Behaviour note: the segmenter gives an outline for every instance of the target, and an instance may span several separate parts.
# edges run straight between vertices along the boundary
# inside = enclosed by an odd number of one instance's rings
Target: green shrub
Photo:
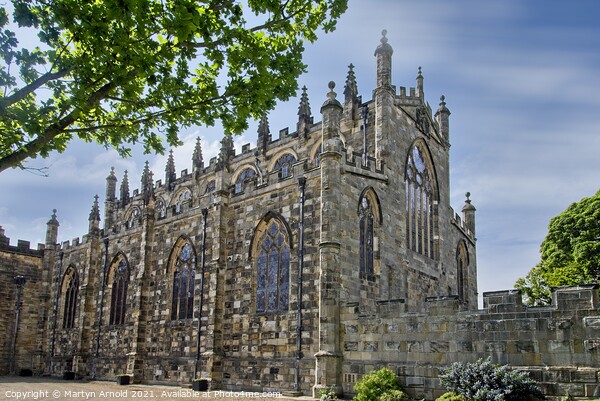
[[[457,393],[453,392],[447,392],[435,400],[438,401],[467,401],[465,397]]]
[[[379,397],[379,401],[410,401],[410,399],[406,393],[405,393],[401,390],[390,390],[385,392]]]
[[[530,378],[527,373],[502,365],[493,364],[490,357],[485,360],[479,360],[473,363],[454,363],[448,368],[443,370],[441,376],[441,383],[447,390],[464,396],[468,401],[506,401],[543,400],[544,396],[536,382]]]
[[[333,386],[332,386],[328,389],[323,389],[319,391],[319,400],[322,401],[336,401],[339,399],[338,398]]]
[[[388,391],[397,390],[401,390],[401,387],[398,381],[396,374],[389,369],[383,367],[381,370],[373,371],[366,375],[354,385],[354,390],[358,394],[354,397],[354,401],[379,401],[381,396]]]

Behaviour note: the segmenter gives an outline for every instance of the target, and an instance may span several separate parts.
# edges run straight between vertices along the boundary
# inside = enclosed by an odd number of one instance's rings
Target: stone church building
[[[375,50],[376,72],[371,99],[360,97],[351,64],[343,87],[331,83],[316,117],[312,113],[305,87],[302,93],[295,127],[272,134],[266,117],[261,120],[256,146],[247,145],[236,155],[231,137],[224,137],[219,156],[205,163],[199,139],[194,150],[191,169],[177,174],[172,153],[167,162],[164,179],[155,180],[146,163],[139,189],[130,191],[130,177],[109,172],[103,206],[97,196],[89,216],[89,232],[79,240],[59,243],[59,220],[55,210],[47,224],[46,243],[33,250],[25,240],[13,247],[0,227],[0,289],[4,297],[0,338],[0,374],[17,373],[26,367],[36,374],[58,375],[70,370],[80,376],[109,379],[118,374],[131,374],[135,382],[187,384],[195,377],[209,380],[211,388],[293,391],[309,394],[332,385],[340,392],[351,392],[355,380],[375,367],[392,364],[411,378],[405,367],[420,365],[406,356],[412,344],[393,345],[410,330],[410,321],[432,311],[431,300],[450,302],[455,314],[477,309],[477,273],[475,235],[475,208],[467,195],[460,217],[450,205],[449,171],[450,115],[443,95],[433,110],[424,95],[424,79],[419,66],[414,87],[397,89],[392,83],[392,48],[384,34]],[[398,327],[388,324],[391,318],[405,321]],[[457,351],[441,348],[429,352]],[[416,346],[415,352],[428,352]]]

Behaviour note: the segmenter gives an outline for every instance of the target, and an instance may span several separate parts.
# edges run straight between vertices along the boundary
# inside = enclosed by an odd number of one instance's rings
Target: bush
[[[396,374],[389,369],[383,368],[376,371],[372,371],[355,384],[354,389],[358,394],[354,397],[354,401],[379,401],[381,396],[386,393],[394,390],[398,390],[403,394]],[[385,401],[405,401],[401,398],[391,398]],[[390,395],[389,397],[395,397],[399,396],[395,392],[394,395]]]
[[[448,368],[443,370],[441,376],[441,384],[449,391],[459,394],[472,401],[516,401],[544,399],[540,389],[535,381],[530,378],[527,373],[513,369],[505,365],[499,365],[491,363],[491,358],[484,360],[479,360],[473,363],[454,363]]]
[[[333,386],[332,386],[328,389],[324,389],[320,390],[319,395],[319,400],[322,401],[336,401],[339,399],[338,398]]]
[[[386,392],[385,392],[379,397],[379,401],[410,401],[410,399],[406,393],[405,393],[401,390],[390,390]]]
[[[435,400],[438,401],[467,401],[467,399],[463,396],[457,393],[453,392],[447,392]]]

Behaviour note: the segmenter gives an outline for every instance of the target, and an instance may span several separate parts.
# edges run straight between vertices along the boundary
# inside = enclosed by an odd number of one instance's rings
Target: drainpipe
[[[201,354],[200,350],[201,342],[201,323],[203,303],[204,294],[203,281],[205,270],[206,237],[207,220],[208,210],[206,207],[201,210],[202,214],[202,235],[201,256],[200,265],[201,263],[200,278],[200,284],[199,282],[200,289],[198,311],[197,337],[196,344],[196,360],[195,362],[193,378],[197,378],[198,368],[200,361]]]
[[[108,238],[104,238],[104,243],[105,247],[104,254],[103,275],[102,280],[100,300],[100,306],[97,332],[95,342],[95,350],[93,364],[92,375],[92,379],[96,379],[96,368],[97,360],[99,356],[100,340],[101,331],[103,319],[103,315],[104,297],[106,281],[107,270],[108,256],[108,250],[109,242]]]
[[[299,204],[299,214],[300,214],[298,226],[299,231],[298,248],[298,267],[297,290],[297,326],[296,330],[297,338],[296,345],[297,345],[295,365],[294,384],[294,392],[300,392],[300,361],[302,357],[301,347],[302,345],[302,288],[303,258],[304,250],[303,246],[304,228],[304,205],[305,195],[306,177],[299,177],[298,182],[300,191]]]
[[[22,306],[22,297],[23,287],[26,281],[25,277],[21,275],[13,277],[13,283],[16,285],[17,291],[15,311],[15,320],[13,336],[12,341],[11,351],[10,368],[9,374],[15,374],[16,366],[16,346],[18,331],[20,320],[20,314]]]

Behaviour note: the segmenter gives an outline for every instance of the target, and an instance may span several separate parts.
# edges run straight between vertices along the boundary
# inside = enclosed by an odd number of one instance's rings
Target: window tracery
[[[238,176],[235,185],[234,194],[238,194],[243,192],[244,188],[246,185],[256,174],[254,170],[250,168],[245,168]]]
[[[193,318],[194,294],[195,262],[195,253],[191,244],[187,240],[179,249],[175,256],[174,264],[171,320],[188,319]]]
[[[79,284],[79,277],[75,267],[70,266],[64,276],[63,281],[63,299],[64,303],[63,312],[63,329],[70,329],[74,327],[78,300]]]
[[[292,167],[296,160],[293,155],[288,153],[280,157],[276,162],[274,166],[274,171],[278,171],[278,175],[280,179],[289,178],[292,174]]]
[[[182,212],[183,210],[183,204],[188,203],[191,197],[191,193],[189,190],[183,191],[185,192],[180,193],[177,199],[177,203],[175,205],[175,213],[178,214]]]
[[[205,190],[205,194],[210,194],[210,203],[214,203],[215,194],[214,193],[216,189],[216,182],[213,180],[208,183]]]
[[[139,208],[135,207],[130,214],[125,224],[126,228],[129,229],[135,227],[135,223],[139,220],[141,213]]]
[[[117,262],[113,264],[111,296],[111,304],[109,322],[110,325],[120,325],[125,323],[126,310],[127,292],[129,280],[129,269],[126,260],[121,256]]]
[[[156,202],[155,210],[156,208],[156,214],[158,219],[161,219],[166,217],[166,207],[165,202],[161,199]]]
[[[406,216],[407,238],[407,247],[412,250],[418,253],[431,258],[435,258],[434,230],[435,178],[429,163],[427,163],[423,151],[420,146],[416,144],[411,149],[408,155],[406,171]]]
[[[276,219],[271,219],[268,224],[267,228],[262,234],[260,238],[256,249],[257,273],[256,310],[258,313],[287,311],[289,303],[289,269],[291,256],[289,242],[286,230],[282,223]]]

